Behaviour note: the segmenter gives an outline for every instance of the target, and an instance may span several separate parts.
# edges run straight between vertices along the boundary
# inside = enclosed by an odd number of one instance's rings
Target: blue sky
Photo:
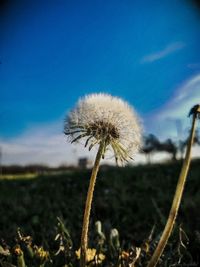
[[[66,113],[74,104],[80,96],[95,92],[104,92],[124,98],[133,105],[143,119],[146,132],[153,132],[161,136],[167,137],[173,132],[171,120],[176,121],[187,115],[189,104],[200,102],[200,55],[199,51],[200,35],[200,10],[190,1],[184,0],[105,1],[101,0],[85,1],[24,1],[9,1],[1,11],[0,27],[0,88],[1,92],[0,105],[0,143],[5,155],[4,159],[5,163],[17,162],[21,154],[21,163],[28,158],[34,162],[34,156],[47,146],[51,150],[58,152],[49,161],[53,162],[55,156],[61,161],[70,156],[70,152],[59,153],[51,144],[58,138],[61,146],[63,141],[57,137],[62,135],[63,120]],[[31,153],[30,141],[31,139],[35,147]],[[46,140],[52,140],[47,144],[42,147]],[[166,120],[166,124],[161,125]]]

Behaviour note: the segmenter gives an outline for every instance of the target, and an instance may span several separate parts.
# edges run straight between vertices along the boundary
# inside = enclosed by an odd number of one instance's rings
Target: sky
[[[63,133],[63,122],[66,114],[75,104],[78,98],[87,94],[102,92],[120,97],[129,102],[136,110],[142,119],[145,134],[152,133],[157,135],[161,139],[171,138],[176,139],[185,135],[191,122],[187,115],[191,107],[200,102],[200,55],[199,51],[200,37],[200,9],[195,1],[183,0],[142,0],[129,1],[109,0],[78,1],[54,0],[33,1],[17,0],[19,1],[3,0],[0,6],[0,142],[3,164],[15,164],[42,163],[50,165],[56,165],[75,162],[76,158],[87,154],[84,148],[68,144]],[[195,153],[200,154],[198,147]]]

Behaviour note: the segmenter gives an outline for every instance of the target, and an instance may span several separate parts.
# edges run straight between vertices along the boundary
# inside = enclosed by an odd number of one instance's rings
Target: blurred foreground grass
[[[95,242],[94,225],[97,220],[101,220],[103,227],[103,231],[107,236],[113,228],[117,228],[119,232],[121,245],[124,249],[128,249],[132,245],[137,246],[141,246],[142,242],[146,239],[154,226],[155,230],[153,234],[154,238],[158,237],[163,229],[171,204],[181,166],[181,162],[173,163],[144,166],[119,168],[110,167],[101,169],[98,177],[94,195],[94,199],[91,217],[90,238],[90,247],[95,247]],[[4,177],[0,178],[0,239],[2,239],[11,246],[15,245],[16,230],[20,227],[22,231],[33,238],[35,244],[42,245],[47,247],[54,246],[54,239],[56,235],[57,216],[61,218],[69,232],[73,241],[73,245],[76,250],[79,246],[83,211],[90,174],[90,170],[80,171],[76,170],[58,174],[34,176],[30,176]],[[199,209],[200,203],[200,160],[195,160],[192,163],[187,181],[182,203],[177,222],[177,226],[171,239],[176,243],[180,243],[180,232],[177,228],[181,227],[189,238],[189,243],[187,247],[188,254],[192,262],[198,262],[200,253],[200,213]],[[187,239],[184,233],[184,239]]]

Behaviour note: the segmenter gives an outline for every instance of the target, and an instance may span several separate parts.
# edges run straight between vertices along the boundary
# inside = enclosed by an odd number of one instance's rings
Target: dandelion
[[[192,120],[192,125],[189,138],[185,157],[180,174],[178,181],[171,208],[168,218],[167,222],[163,231],[162,235],[150,261],[147,267],[155,267],[157,264],[161,256],[170,236],[173,229],[181,201],[184,188],[186,179],[190,164],[191,160],[191,150],[194,139],[195,133],[196,119],[200,119],[200,105],[196,104],[190,111],[188,115],[193,117]]]
[[[112,151],[117,163],[119,162],[123,163],[132,159],[136,152],[139,150],[141,141],[141,127],[137,116],[135,112],[127,103],[120,99],[106,94],[91,94],[79,100],[75,108],[70,112],[66,118],[64,128],[64,133],[69,136],[71,143],[74,143],[84,139],[85,146],[91,150],[94,146],[98,146],[98,150],[94,164],[90,180],[86,202],[83,223],[81,241],[81,249],[80,266],[85,267],[86,263],[86,255],[88,240],[88,232],[90,212],[96,178],[101,158],[104,158],[108,150]]]
[[[89,151],[96,145],[103,144],[102,158],[104,158],[106,150],[112,148],[117,162],[122,162],[127,161],[132,158],[139,148],[141,137],[141,130],[136,113],[134,111],[127,103],[120,99],[106,94],[92,94],[80,100],[77,105],[69,114],[66,119],[64,133],[70,136],[72,143],[79,141],[81,139],[85,138],[85,147],[89,146]]]

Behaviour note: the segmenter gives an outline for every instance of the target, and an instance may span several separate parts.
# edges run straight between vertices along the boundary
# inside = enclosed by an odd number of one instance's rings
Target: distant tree
[[[144,154],[145,154],[147,158],[147,162],[150,163],[151,161],[151,156],[153,152],[166,152],[170,154],[171,154],[172,161],[177,159],[177,151],[178,149],[175,143],[170,139],[165,140],[167,141],[161,142],[160,142],[158,138],[155,135],[151,134],[147,135],[149,136],[144,137],[144,144],[142,150]]]
[[[186,145],[187,147],[188,139],[189,138],[188,136],[185,140],[181,140],[179,143],[179,149],[181,156],[181,158],[183,158],[185,149]],[[193,145],[200,145],[200,134],[198,130],[196,130],[195,133]]]
[[[177,159],[177,154],[178,148],[176,144],[170,139],[168,139],[162,143],[160,143],[160,151],[164,151],[169,153],[169,155],[170,153],[172,157],[171,157],[173,161],[176,161]]]
[[[143,142],[144,144],[142,150],[142,152],[146,155],[147,161],[150,165],[151,161],[151,156],[154,151],[155,153],[157,146],[158,148],[159,143],[160,143],[158,139],[155,135],[151,134],[148,134],[150,135],[144,137],[144,142]]]

